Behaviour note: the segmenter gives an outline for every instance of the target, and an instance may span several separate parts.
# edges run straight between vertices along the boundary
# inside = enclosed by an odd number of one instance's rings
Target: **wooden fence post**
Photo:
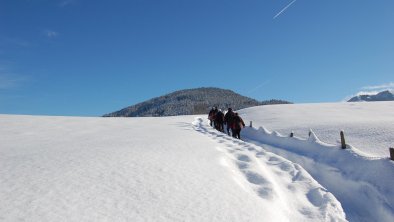
[[[290,137],[294,137],[294,133],[293,130],[290,134]]]
[[[341,147],[342,149],[346,149],[346,144],[344,135],[344,131],[342,131],[344,130],[340,131],[341,143]]]
[[[252,127],[252,121],[250,121],[250,127]]]
[[[390,154],[390,159],[394,161],[394,148],[389,148]]]

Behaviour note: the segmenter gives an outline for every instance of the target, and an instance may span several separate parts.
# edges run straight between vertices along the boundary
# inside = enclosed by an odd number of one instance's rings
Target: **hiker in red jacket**
[[[232,136],[235,138],[241,139],[240,134],[242,128],[245,127],[245,124],[241,117],[239,116],[237,112],[236,112],[233,119],[232,130]]]

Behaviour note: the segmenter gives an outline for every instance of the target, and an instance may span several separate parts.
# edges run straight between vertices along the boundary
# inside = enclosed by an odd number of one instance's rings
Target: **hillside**
[[[374,95],[358,95],[348,100],[348,102],[362,102],[379,101],[394,101],[394,95],[393,91],[387,90],[378,93]]]
[[[375,102],[371,103],[342,103],[298,104],[250,107],[238,111],[246,122],[253,121],[253,127],[246,127],[241,133],[243,141],[237,140],[211,128],[205,115],[156,118],[92,118],[0,115],[0,133],[2,137],[0,149],[0,208],[0,220],[9,221],[23,220],[40,221],[87,221],[93,218],[97,221],[304,221],[374,221],[391,222],[394,217],[394,179],[394,161],[389,160],[387,147],[392,146],[394,126],[393,102]],[[347,147],[343,150],[338,141],[341,128],[345,131]],[[288,136],[292,130],[295,137]]]
[[[103,115],[106,117],[138,117],[161,116],[191,115],[196,114],[206,114],[212,106],[216,106],[222,109],[226,109],[231,106],[235,110],[237,110],[249,107],[261,105],[276,104],[284,104],[290,102],[279,100],[257,101],[257,100],[243,96],[232,91],[218,88],[198,88],[194,89],[190,89],[177,91],[163,96],[157,97],[141,103],[127,107],[118,111]]]
[[[225,222],[252,221],[293,221],[298,222],[331,221],[345,221],[345,215],[340,204],[333,195],[319,184],[302,168],[281,157],[269,152],[263,152],[261,148],[226,136],[209,127],[199,119],[195,120],[193,116],[183,116],[159,118],[90,118],[0,115],[0,132],[1,136],[0,157],[0,221],[172,221],[221,221]]]

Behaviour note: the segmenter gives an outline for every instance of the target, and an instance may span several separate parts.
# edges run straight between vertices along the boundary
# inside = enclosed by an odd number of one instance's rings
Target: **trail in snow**
[[[209,127],[201,118],[197,118],[194,123],[196,130],[210,137],[221,144],[217,149],[225,154],[226,158],[222,159],[222,164],[230,169],[236,181],[244,190],[252,192],[264,201],[266,201],[278,211],[280,215],[286,215],[286,218],[295,221],[301,220],[322,221],[345,221],[345,217],[340,204],[335,197],[319,184],[301,167],[275,154],[266,151],[260,147],[228,136]],[[241,180],[238,178],[245,178]]]

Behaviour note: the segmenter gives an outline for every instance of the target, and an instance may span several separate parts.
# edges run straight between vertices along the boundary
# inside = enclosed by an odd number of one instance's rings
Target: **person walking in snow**
[[[217,112],[217,108],[216,107],[212,107],[212,108],[209,113],[208,116],[209,121],[210,119],[210,126],[213,126],[214,120]]]
[[[237,112],[236,111],[233,119],[232,130],[232,136],[235,138],[241,139],[240,134],[242,128],[245,127],[245,124],[241,117],[239,116]]]
[[[226,125],[227,133],[230,137],[230,130],[232,126],[234,115],[235,117],[234,111],[233,113],[232,108],[228,108],[228,110],[225,115],[224,117],[224,121]]]
[[[216,114],[215,119],[215,127],[218,131],[223,132],[224,132],[224,115],[221,109],[220,108]]]

